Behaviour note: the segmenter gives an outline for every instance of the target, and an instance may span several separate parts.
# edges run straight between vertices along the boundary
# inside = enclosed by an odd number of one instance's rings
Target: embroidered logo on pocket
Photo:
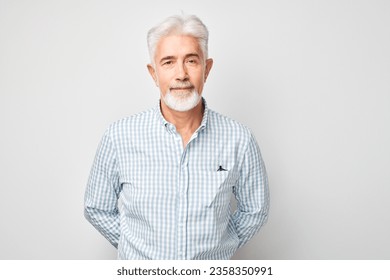
[[[216,170],[219,171],[227,171],[229,170],[225,169],[220,165],[218,169]]]

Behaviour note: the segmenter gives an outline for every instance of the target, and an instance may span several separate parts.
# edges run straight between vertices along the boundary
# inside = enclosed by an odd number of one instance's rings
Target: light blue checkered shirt
[[[205,110],[201,125],[196,131],[184,149],[181,137],[176,131],[175,127],[163,118],[159,105],[150,110],[115,122],[107,129],[98,149],[89,178],[85,195],[85,216],[118,250],[118,259],[230,259],[236,250],[243,245],[257,232],[267,219],[269,204],[268,182],[265,167],[256,141],[250,131],[244,126],[209,109],[204,99]],[[233,212],[231,205],[231,195],[234,194],[237,201],[237,210]]]

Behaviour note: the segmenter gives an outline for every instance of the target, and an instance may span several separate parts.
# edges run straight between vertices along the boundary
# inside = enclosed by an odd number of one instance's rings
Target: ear
[[[147,68],[156,85],[158,88],[158,81],[155,69],[154,68],[151,64],[147,64]]]
[[[206,59],[206,67],[204,75],[204,82],[206,82],[208,76],[211,69],[213,65],[213,59],[209,58],[210,59]]]

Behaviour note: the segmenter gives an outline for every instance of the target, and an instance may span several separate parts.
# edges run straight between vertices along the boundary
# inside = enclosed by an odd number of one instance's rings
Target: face
[[[212,59],[205,60],[200,47],[196,39],[190,36],[174,35],[164,37],[157,43],[154,61],[154,66],[148,64],[148,69],[157,86],[160,88],[161,98],[169,108],[179,111],[187,111],[193,108],[199,103],[201,94],[209,72],[212,66]]]

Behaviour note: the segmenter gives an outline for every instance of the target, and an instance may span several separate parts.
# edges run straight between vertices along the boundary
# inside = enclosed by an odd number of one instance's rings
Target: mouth
[[[194,88],[192,87],[176,87],[174,88],[170,88],[170,90],[180,90],[178,91],[182,90],[181,91],[187,90],[191,90]]]

